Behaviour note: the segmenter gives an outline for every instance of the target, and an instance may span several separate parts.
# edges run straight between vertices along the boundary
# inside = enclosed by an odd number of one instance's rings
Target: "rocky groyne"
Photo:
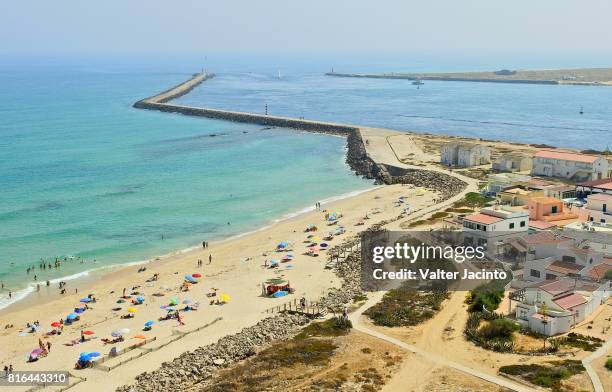
[[[307,317],[299,315],[282,314],[277,316],[267,318],[250,327],[244,328],[241,332],[221,338],[217,343],[201,347],[193,351],[184,353],[170,362],[164,362],[160,368],[154,371],[142,373],[136,377],[136,383],[132,385],[127,385],[117,388],[117,392],[151,392],[182,391],[211,377],[212,373],[217,370],[249,357],[255,354],[255,348],[263,346],[271,342],[291,337],[303,326],[310,321]]]
[[[326,76],[342,77],[349,78],[361,78],[384,79],[399,79],[410,80],[447,81],[475,82],[498,83],[531,84],[559,85],[560,83],[554,80],[541,80],[519,79],[507,79],[475,77],[443,76],[436,76],[401,74],[361,74],[339,73],[326,73]]]
[[[200,73],[194,75],[188,80],[170,89],[154,96],[137,101],[133,106],[135,108],[152,110],[235,122],[255,124],[267,127],[278,127],[345,137],[347,138],[347,163],[356,174],[374,180],[378,183],[391,183],[391,179],[383,166],[377,164],[368,156],[358,127],[354,126],[321,121],[315,121],[303,119],[216,109],[172,104],[167,102],[186,94],[205,81],[216,76],[212,74]]]

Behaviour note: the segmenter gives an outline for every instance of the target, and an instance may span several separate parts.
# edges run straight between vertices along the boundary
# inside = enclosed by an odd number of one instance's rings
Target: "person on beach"
[[[81,328],[80,335],[81,336],[80,339],[81,343],[85,342],[85,336],[83,331]]]
[[[182,320],[179,312],[177,309],[176,313],[176,317],[179,324],[181,326],[185,325],[185,324]]]
[[[49,352],[51,351],[51,347],[52,345],[50,341],[48,341],[47,344],[47,351]]]
[[[10,300],[12,297],[12,291],[9,291],[8,296]]]
[[[212,262],[212,256],[213,255],[209,254],[209,260],[208,264],[210,265]]]

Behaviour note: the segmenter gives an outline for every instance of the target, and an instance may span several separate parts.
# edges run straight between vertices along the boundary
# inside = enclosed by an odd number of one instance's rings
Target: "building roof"
[[[562,201],[552,197],[542,196],[540,197],[534,197],[530,198],[530,201],[541,204],[552,204],[557,205],[561,203],[562,203]]]
[[[569,295],[559,298],[553,301],[556,304],[562,308],[568,310],[585,303],[588,301],[582,296],[574,293]]]
[[[540,230],[544,230],[556,227],[556,225],[551,223],[539,220],[530,220],[529,223],[529,227],[532,228]]]
[[[504,219],[480,213],[476,213],[478,214],[475,214],[464,217],[464,220],[468,220],[476,223],[485,224],[487,225],[496,223],[504,220]]]
[[[547,150],[540,150],[534,154],[534,157],[561,160],[579,162],[588,163],[592,163],[596,161],[599,157],[598,156],[582,154],[578,153],[572,153],[559,151]]]
[[[575,283],[573,279],[560,279],[556,280],[547,280],[530,285],[529,287],[541,289],[542,290],[553,295],[555,295],[571,290],[575,288]]]
[[[609,262],[605,262],[596,265],[592,267],[588,274],[589,277],[598,280],[603,278],[608,271],[612,270],[612,264],[608,263]]]
[[[607,201],[612,201],[612,196],[611,194],[597,193],[595,194],[589,195],[587,198],[587,202],[588,200]]]
[[[571,238],[563,237],[558,237],[550,231],[543,231],[536,233],[527,235],[521,238],[522,241],[529,245],[533,245],[553,243],[557,243],[571,240]]]
[[[576,273],[583,269],[585,267],[578,265],[575,263],[560,261],[555,261],[549,265],[546,269],[547,270],[563,274]]]
[[[603,184],[604,186],[608,185],[612,187],[612,179],[608,178],[604,178],[606,179],[601,179],[584,182],[578,183],[575,185],[579,186],[588,187],[595,187],[600,188]]]

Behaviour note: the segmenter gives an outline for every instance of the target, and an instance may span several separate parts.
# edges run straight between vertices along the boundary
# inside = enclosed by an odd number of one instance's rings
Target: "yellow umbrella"
[[[228,294],[221,294],[219,298],[221,302],[229,302],[231,298]]]
[[[320,242],[321,240],[322,239],[318,236],[314,236],[309,239],[313,242]]]
[[[127,309],[127,312],[132,313],[136,313],[137,311],[137,309],[133,307],[131,307]]]

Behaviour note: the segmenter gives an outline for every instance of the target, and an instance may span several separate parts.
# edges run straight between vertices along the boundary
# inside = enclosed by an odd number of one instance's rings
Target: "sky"
[[[185,52],[209,50],[213,51],[296,52],[325,51],[343,52],[392,52],[410,50],[449,51],[593,52],[612,51],[612,22],[612,0],[420,0],[199,0],[106,0],[98,1],[76,0],[6,0],[0,2],[0,53],[25,52]]]

